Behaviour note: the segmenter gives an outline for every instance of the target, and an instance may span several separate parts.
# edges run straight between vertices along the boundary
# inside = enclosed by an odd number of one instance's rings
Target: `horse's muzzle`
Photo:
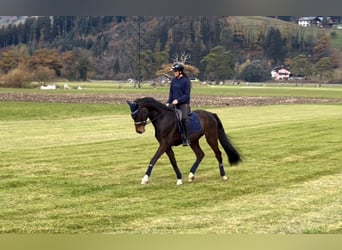
[[[145,126],[141,125],[137,125],[135,126],[136,128],[136,132],[140,134],[144,133],[145,131]]]

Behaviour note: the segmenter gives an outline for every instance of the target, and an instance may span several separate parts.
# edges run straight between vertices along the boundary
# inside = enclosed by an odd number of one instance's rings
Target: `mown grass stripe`
[[[72,112],[61,119],[23,121],[10,119],[1,121],[0,126],[5,135],[0,146],[0,232],[23,233],[74,233],[78,232],[135,233],[210,233],[214,234],[233,233],[318,233],[341,232],[340,201],[342,143],[342,110],[340,105],[281,105],[264,107],[211,108],[223,121],[226,131],[245,157],[245,162],[237,167],[230,168],[224,155],[227,173],[230,179],[226,182],[221,181],[216,160],[204,138],[200,141],[206,155],[196,174],[195,184],[185,183],[180,187],[175,186],[176,177],[166,156],[161,157],[154,169],[148,186],[140,186],[140,180],[158,145],[154,137],[154,129],[150,125],[144,135],[136,134],[130,117],[119,112],[114,114],[73,116]],[[190,148],[176,147],[174,151],[185,179],[194,160],[194,156]],[[37,128],[51,132],[47,134],[40,134]]]

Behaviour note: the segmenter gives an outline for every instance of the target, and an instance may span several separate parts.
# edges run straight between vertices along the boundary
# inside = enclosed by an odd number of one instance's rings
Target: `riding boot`
[[[183,140],[183,146],[189,146],[190,144],[189,135],[190,127],[189,120],[186,120],[183,124],[184,131]]]

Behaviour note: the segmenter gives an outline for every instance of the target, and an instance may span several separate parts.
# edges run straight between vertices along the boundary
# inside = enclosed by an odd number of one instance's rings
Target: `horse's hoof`
[[[226,176],[224,176],[222,177],[223,181],[227,181],[228,179],[228,177]]]
[[[142,178],[141,183],[143,185],[144,185],[148,184],[149,180],[149,177],[146,175]]]
[[[194,174],[190,172],[188,178],[188,182],[193,182],[195,178]]]
[[[177,184],[176,182],[177,186],[178,186],[183,184],[182,179],[177,179]]]

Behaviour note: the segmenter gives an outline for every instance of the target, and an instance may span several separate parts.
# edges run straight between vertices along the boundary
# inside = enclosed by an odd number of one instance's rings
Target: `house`
[[[290,70],[282,65],[280,66],[278,66],[272,69],[271,74],[272,78],[275,80],[288,80],[291,74]]]
[[[323,17],[320,17],[310,16],[308,17],[302,17],[297,20],[298,25],[305,27],[316,26],[320,27],[323,20]]]

